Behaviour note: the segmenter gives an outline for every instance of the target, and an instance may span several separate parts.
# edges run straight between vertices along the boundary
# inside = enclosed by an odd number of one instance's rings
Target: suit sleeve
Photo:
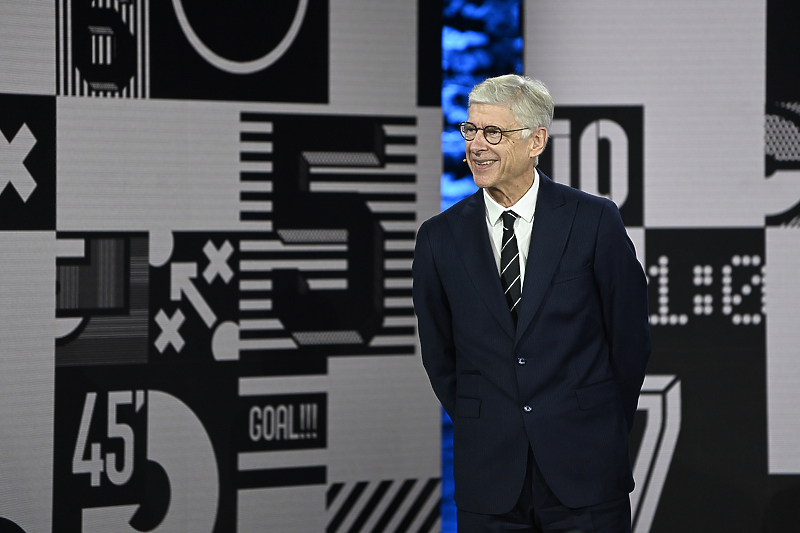
[[[434,391],[445,410],[453,418],[456,400],[456,377],[455,350],[452,327],[452,317],[449,303],[438,272],[429,236],[428,226],[424,223],[418,233],[412,269],[413,279],[413,303],[418,322],[418,329],[423,363]]]
[[[594,268],[602,302],[604,326],[608,343],[610,363],[614,377],[620,390],[629,431],[632,427],[639,396],[651,350],[647,296],[647,282],[642,268],[636,257],[634,247],[627,234],[616,206],[608,200],[601,214],[595,254]]]

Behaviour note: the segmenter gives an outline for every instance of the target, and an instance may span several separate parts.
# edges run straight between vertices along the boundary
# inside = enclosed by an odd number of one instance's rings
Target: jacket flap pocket
[[[618,398],[620,394],[616,383],[612,378],[605,381],[593,384],[576,390],[575,392],[578,402],[580,408],[584,410],[590,409]]]
[[[479,418],[480,412],[481,399],[477,398],[459,397],[456,400],[456,407],[455,411],[456,416],[467,418]]]

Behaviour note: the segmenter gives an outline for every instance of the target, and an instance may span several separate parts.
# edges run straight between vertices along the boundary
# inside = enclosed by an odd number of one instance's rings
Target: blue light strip
[[[471,178],[467,165],[463,163],[464,153],[463,140],[458,131],[457,124],[467,119],[467,96],[472,87],[487,77],[511,73],[522,73],[522,51],[523,47],[520,24],[520,0],[487,0],[476,4],[461,0],[444,0],[443,7],[442,58],[443,81],[442,86],[442,104],[444,123],[442,138],[442,149],[444,161],[441,189],[443,210],[477,190]]]
[[[442,106],[444,123],[442,136],[443,170],[441,181],[442,210],[446,209],[477,190],[464,159],[464,144],[456,124],[467,120],[467,96],[472,87],[488,77],[511,73],[522,74],[522,55],[523,45],[520,22],[521,0],[443,0],[442,56]],[[441,513],[442,533],[456,533],[456,509],[453,500],[453,473],[452,421],[442,410],[442,498]]]

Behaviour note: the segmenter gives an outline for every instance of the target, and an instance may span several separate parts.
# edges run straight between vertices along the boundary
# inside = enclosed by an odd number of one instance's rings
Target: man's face
[[[521,131],[504,134],[501,141],[496,146],[487,142],[481,129],[472,141],[465,141],[467,160],[477,187],[488,188],[491,194],[494,189],[508,196],[522,188],[523,192],[529,188],[533,179],[534,159],[543,149],[542,135],[547,136],[543,127],[525,139],[521,139],[521,134],[529,132]],[[480,128],[492,125],[504,130],[520,129],[522,126],[516,122],[510,108],[505,106],[484,104],[472,104],[469,109],[468,121]]]

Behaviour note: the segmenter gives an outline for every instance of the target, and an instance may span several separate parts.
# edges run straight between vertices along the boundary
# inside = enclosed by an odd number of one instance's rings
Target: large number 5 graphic
[[[325,244],[346,242],[346,290],[310,290],[307,281],[297,269],[274,270],[273,275],[274,309],[285,327],[292,332],[324,332],[330,336],[319,336],[314,344],[326,344],[326,338],[335,343],[368,343],[381,327],[384,312],[383,291],[384,234],[380,223],[368,207],[363,196],[354,192],[311,192],[312,167],[338,167],[344,171],[336,174],[343,181],[351,181],[344,167],[381,167],[385,161],[383,131],[379,120],[369,117],[317,117],[287,117],[275,121],[274,146],[274,228],[284,242]]]

